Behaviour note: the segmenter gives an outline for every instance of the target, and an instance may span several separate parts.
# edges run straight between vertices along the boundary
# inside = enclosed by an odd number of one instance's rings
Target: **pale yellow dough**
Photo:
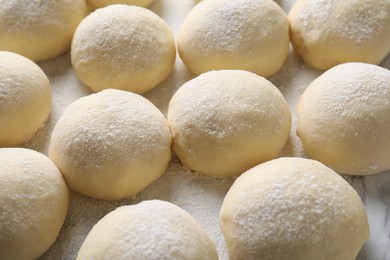
[[[54,1],[32,0],[0,0],[0,50],[5,50],[18,53],[36,62],[49,59],[57,56],[63,53],[69,49],[74,32],[77,26],[87,13],[87,6],[84,0],[58,0]]]
[[[183,23],[178,36],[177,43],[180,56],[189,69],[197,75],[210,70],[232,69],[247,70],[265,77],[272,75],[281,67],[287,57],[289,45],[289,28],[287,16],[283,10],[272,0],[210,0],[201,2],[191,10]]]
[[[9,260],[21,260],[36,259],[44,253],[55,241],[59,233],[64,221],[68,206],[68,189],[59,169],[45,156],[35,151],[21,148],[0,148],[0,259]]]
[[[159,110],[150,102],[142,96],[125,91],[109,89],[98,93],[81,98],[71,104],[64,110],[53,131],[50,142],[49,151],[49,156],[62,172],[69,186],[73,189],[85,195],[101,199],[117,199],[135,195],[163,174],[171,157],[171,137],[166,120]]]
[[[104,8],[98,9],[83,20],[77,29],[71,47],[71,60],[76,73],[81,81],[96,92],[109,88],[121,89],[142,94],[166,79],[172,71],[175,60],[176,50],[174,36],[166,22],[150,10],[140,7],[124,5],[111,5]]]
[[[121,4],[134,5],[144,7],[146,7],[150,5],[155,1],[153,0],[87,0],[88,5],[94,9],[105,7],[109,5],[116,4]]]
[[[198,222],[189,214],[185,211],[171,203],[157,200],[142,202],[136,205],[126,206],[122,206],[111,212],[101,219],[91,230],[81,247],[76,260],[87,260],[91,259],[106,260],[116,259],[117,260],[137,259],[160,260],[191,260],[200,259],[217,260],[218,258],[216,249],[211,239]]]
[[[18,54],[4,51],[0,51],[0,147],[8,147],[20,145],[35,134],[35,133],[44,123],[47,119],[51,108],[51,92],[49,80],[43,71],[32,61]]]
[[[331,259],[336,260],[354,260],[362,247],[369,237],[369,228],[367,218],[362,201],[354,189],[339,175],[319,162],[301,158],[280,158],[259,165],[247,171],[236,180],[225,197],[220,214],[220,223],[227,245],[231,259],[296,260]]]
[[[297,107],[298,123],[297,132],[309,157],[321,161],[338,172],[356,175],[367,175],[390,169],[390,70],[374,65],[361,63],[345,63],[337,66],[327,71],[311,83],[302,95]]]
[[[363,62],[375,64],[379,64],[386,56],[390,51],[390,0],[350,0],[346,1],[334,0],[298,0],[294,5],[289,13],[289,17],[291,32],[291,40],[295,51],[309,64],[315,68],[321,70],[326,70],[338,64],[349,62]]]
[[[170,102],[167,116],[173,139],[173,149],[184,165],[191,169],[204,174],[219,176],[236,176],[259,163],[275,158],[279,153],[288,139],[291,123],[291,114],[287,103],[278,89],[270,82],[264,78],[250,72],[237,70],[222,70],[205,73],[186,83],[175,93]]]

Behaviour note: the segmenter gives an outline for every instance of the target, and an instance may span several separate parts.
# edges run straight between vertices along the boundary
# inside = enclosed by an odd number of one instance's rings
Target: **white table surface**
[[[69,209],[64,225],[55,244],[39,259],[75,259],[79,248],[92,226],[107,213],[122,205],[134,204],[146,199],[160,199],[172,202],[186,210],[196,218],[204,227],[214,241],[221,259],[228,259],[225,243],[219,227],[218,218],[220,207],[226,193],[234,180],[230,178],[218,179],[211,177],[201,176],[183,167],[178,159],[174,157],[164,175],[138,195],[135,199],[129,198],[118,201],[105,201],[92,199],[71,191]],[[390,259],[390,171],[371,176],[361,177],[345,177],[359,193],[363,200],[368,216],[371,233],[370,238],[359,255],[358,259],[383,260]],[[78,80],[71,66],[69,52],[59,57],[39,64],[50,79],[52,87],[52,112],[46,125],[24,146],[47,154],[48,146],[51,132],[62,111],[68,104],[82,96],[88,95],[92,92]],[[293,123],[289,140],[280,156],[289,156],[306,157],[298,137],[295,135],[296,123],[295,107],[300,96],[309,83],[322,73],[309,67],[296,55],[291,51],[282,69],[269,79],[280,89],[287,100],[293,113]],[[173,72],[168,79],[158,86],[144,95],[150,100],[165,114],[169,100],[175,91],[185,82],[194,77],[185,67],[178,56]],[[187,13],[199,1],[193,0],[157,0],[149,8],[166,20],[176,35]],[[293,4],[295,0],[282,0],[276,1],[287,13]],[[390,69],[390,55],[380,65],[386,68]]]

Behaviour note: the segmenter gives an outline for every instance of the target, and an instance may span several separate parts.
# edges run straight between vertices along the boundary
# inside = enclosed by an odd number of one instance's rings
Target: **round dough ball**
[[[84,19],[80,24],[75,33],[71,49],[71,60],[76,73],[82,82],[96,92],[109,88],[121,89],[141,94],[149,90],[167,78],[171,72],[175,62],[176,50],[174,36],[167,23],[151,11],[140,7],[124,5],[113,5],[97,10]]]
[[[336,65],[347,62],[362,62],[378,64],[383,60],[390,51],[390,1],[386,0],[351,0],[347,1],[331,0],[298,0],[292,8],[289,14],[289,18],[291,31],[291,39],[295,52],[299,54],[306,62],[315,68],[321,70],[326,70]]]
[[[87,6],[84,0],[59,0],[53,1],[31,0],[0,0],[0,49],[18,53],[36,62],[49,59],[57,56],[63,53],[69,49],[74,32],[77,26],[87,13]]]
[[[4,51],[0,51],[0,142],[0,146],[16,146],[21,144],[31,138],[39,128],[43,126],[48,117],[51,107],[51,92],[50,83],[47,77],[40,67],[30,60],[18,54]]]
[[[45,156],[35,151],[21,148],[0,148],[0,259],[36,259],[46,251],[55,241],[63,224],[66,214],[68,206],[68,190],[65,182],[58,168]]]
[[[356,175],[367,175],[390,169],[390,71],[379,66],[361,63],[345,63],[337,66],[329,70],[312,82],[302,95],[297,108],[298,121],[297,134],[300,138],[309,157],[318,160],[332,168],[337,172]]]
[[[168,123],[172,132],[173,144],[173,149],[184,165],[191,169],[204,174],[219,176],[236,176],[257,164],[274,158],[278,155],[288,139],[291,123],[291,115],[288,105],[280,92],[272,83],[257,75],[246,71],[232,70],[223,70],[207,72],[184,84],[174,95],[169,103],[168,114]]]
[[[166,120],[159,110],[150,102],[143,97],[133,93],[117,90],[109,89],[96,94],[80,98],[67,107],[56,124],[52,134],[49,149],[49,156],[62,172],[69,186],[73,189],[85,195],[100,199],[117,199],[135,195],[163,174],[171,158],[171,137]]]
[[[216,249],[212,241],[202,227],[190,214],[178,207],[170,203],[156,200],[142,202],[136,205],[126,206],[122,206],[111,212],[101,219],[91,230],[81,247],[76,260],[93,259],[115,259],[119,260],[132,259],[165,260],[183,260],[204,259],[217,260],[218,258]]]
[[[287,16],[283,10],[272,0],[242,0],[238,1],[224,0],[208,0],[200,3],[192,9],[186,18],[179,32],[177,43],[180,56],[189,69],[197,75],[207,71],[213,70],[232,69],[247,70],[265,77],[272,75],[281,67],[287,57],[289,46],[289,28]]]
[[[231,259],[300,260],[327,259],[333,259],[354,260],[362,246],[369,238],[369,226],[362,202],[355,190],[340,176],[319,162],[301,158],[279,158],[254,167],[239,177],[235,182],[225,197],[220,214],[220,223],[227,245]]]
[[[87,0],[88,5],[94,9],[105,7],[109,5],[116,4],[121,4],[134,5],[139,6],[146,7],[150,5],[155,1],[153,0]]]

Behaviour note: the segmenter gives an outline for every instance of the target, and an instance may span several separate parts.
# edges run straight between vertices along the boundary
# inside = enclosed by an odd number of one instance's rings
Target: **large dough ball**
[[[153,3],[155,1],[153,0],[87,0],[88,5],[92,7],[94,9],[105,7],[109,5],[116,4],[122,4],[135,5],[139,6],[146,7]]]
[[[69,49],[74,32],[77,26],[87,13],[87,8],[85,0],[58,0],[54,1],[32,0],[0,0],[0,50],[5,50],[15,52],[27,57],[35,61],[40,61],[49,59],[58,56]]]
[[[335,67],[329,70],[312,82],[302,95],[297,108],[298,121],[297,134],[301,139],[306,151],[311,158],[318,160],[332,168],[336,171],[342,173],[361,175],[371,174],[390,169],[390,71],[379,66],[361,63],[346,63]]]
[[[296,260],[331,259],[354,260],[362,246],[369,238],[369,226],[362,202],[355,190],[340,176],[319,162],[301,158],[280,158],[254,167],[239,177],[235,182],[225,197],[220,214],[220,223],[228,248],[231,259]]]
[[[288,105],[281,93],[273,84],[262,77],[246,71],[223,70],[207,72],[184,84],[173,96],[168,109],[168,122],[173,136],[173,149],[184,165],[198,172],[216,176],[236,176],[257,164],[276,157],[282,149],[288,138],[291,122],[291,115]]]
[[[99,259],[115,260],[137,259],[160,260],[188,260],[205,259],[218,260],[217,252],[213,243],[208,235],[197,221],[185,211],[178,207],[170,203],[156,200],[142,202],[136,205],[120,207],[106,215],[93,227],[81,247],[77,257],[78,260]]]
[[[0,148],[0,259],[10,259],[14,260],[31,259],[36,259],[46,251],[56,239],[63,224],[66,214],[68,206],[68,190],[65,182],[58,168],[45,156],[35,151],[21,148]]]
[[[325,70],[342,63],[349,62],[363,62],[377,64],[386,57],[390,50],[390,0],[350,0],[346,1],[332,0],[298,0],[292,8],[289,14],[289,18],[291,30],[291,40],[295,51],[310,65],[320,70]]]
[[[21,144],[34,135],[37,130],[41,127],[47,119],[51,108],[51,92],[49,80],[43,71],[34,63],[30,60],[20,55],[13,53],[4,51],[0,51],[0,146],[16,146]]]
[[[265,77],[275,73],[282,65],[287,57],[289,45],[289,28],[287,16],[283,10],[272,0],[243,0],[239,1],[223,0],[208,0],[200,3],[191,10],[181,27],[177,42],[180,56],[189,69],[197,75],[210,70],[231,69],[247,70]]]
[[[80,24],[75,33],[71,49],[71,58],[73,66],[80,80],[95,92],[110,88],[114,88],[135,92],[141,94],[154,87],[167,78],[173,69],[176,53],[175,43],[173,34],[166,22],[151,11],[140,7],[124,5],[112,5],[97,10],[85,18]]]
[[[49,149],[50,157],[62,172],[69,186],[80,193],[93,197],[103,199],[118,199],[129,196],[135,195],[163,174],[168,164],[171,154],[170,149],[171,137],[167,123],[164,117],[158,109],[146,99],[139,95],[124,91],[108,89],[96,94],[81,98],[68,106],[59,119],[52,133]]]

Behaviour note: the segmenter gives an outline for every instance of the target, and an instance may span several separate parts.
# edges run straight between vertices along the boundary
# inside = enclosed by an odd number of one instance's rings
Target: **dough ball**
[[[306,62],[315,68],[321,70],[326,70],[336,65],[347,62],[362,62],[378,64],[383,60],[390,51],[390,0],[351,0],[347,1],[331,0],[298,0],[292,8],[289,14],[289,18],[291,31],[291,39],[295,52],[299,54]]]
[[[68,192],[66,184],[58,168],[45,156],[35,151],[21,148],[0,148],[0,259],[36,259],[46,251],[55,241],[63,224],[66,214],[68,206]]]
[[[354,260],[362,246],[369,238],[369,228],[366,214],[361,200],[355,190],[340,176],[319,162],[301,158],[279,158],[257,166],[249,170],[237,179],[225,197],[220,214],[220,223],[227,245],[231,259],[298,260],[333,259]]]
[[[312,82],[302,95],[297,108],[298,121],[297,134],[301,139],[307,154],[312,158],[320,161],[338,172],[356,175],[367,175],[390,169],[390,71],[375,65],[360,63],[346,63],[335,67],[329,70]]]
[[[223,70],[207,72],[184,84],[173,96],[168,109],[168,122],[173,136],[173,149],[184,165],[191,169],[204,174],[219,176],[235,176],[260,163],[275,158],[279,153],[287,141],[290,130],[291,116],[289,108],[283,96],[275,86],[264,78],[246,71],[232,70]]]
[[[171,157],[170,149],[171,143],[171,137],[167,123],[163,115],[153,104],[143,97],[133,93],[117,90],[109,89],[96,94],[80,98],[67,107],[56,124],[52,134],[49,149],[50,157],[62,172],[69,186],[73,189],[85,195],[100,199],[117,199],[135,195],[163,174]]]
[[[63,53],[69,49],[74,32],[77,26],[87,13],[87,7],[84,0],[58,0],[54,1],[32,0],[0,0],[0,50],[5,50],[18,53],[36,62],[49,59],[57,56]]]
[[[167,23],[151,11],[140,7],[124,5],[112,5],[104,8],[98,9],[83,20],[77,29],[71,46],[71,58],[73,66],[80,80],[96,92],[109,88],[115,88],[135,92],[141,94],[154,87],[168,77],[174,66],[176,51],[174,36]]]
[[[179,33],[177,43],[180,56],[189,69],[197,75],[207,71],[213,70],[232,69],[247,70],[265,77],[272,75],[281,67],[287,57],[289,45],[289,28],[287,16],[283,10],[272,0],[242,0],[238,1],[224,0],[208,0],[200,3],[194,7],[185,19]]]
[[[105,7],[109,5],[116,4],[121,4],[134,5],[139,6],[146,7],[150,5],[155,1],[153,0],[87,0],[88,5],[94,9]]]
[[[49,80],[40,67],[30,60],[18,54],[4,51],[0,51],[0,142],[0,146],[16,146],[21,144],[33,136],[38,129],[43,126],[48,117],[51,107],[51,92]]]
[[[142,202],[136,205],[126,206],[122,206],[111,212],[101,219],[91,230],[81,247],[76,260],[91,259],[115,259],[119,260],[132,259],[165,260],[183,260],[204,259],[217,260],[218,258],[216,249],[212,241],[199,223],[190,215],[185,211],[178,207],[170,203],[156,200]]]

